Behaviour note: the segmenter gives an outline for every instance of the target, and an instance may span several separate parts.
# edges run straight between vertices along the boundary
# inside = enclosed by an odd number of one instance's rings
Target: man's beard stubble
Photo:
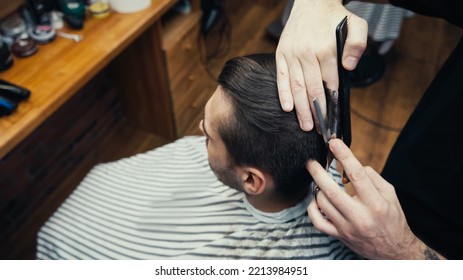
[[[244,190],[240,180],[233,171],[232,167],[223,168],[214,166],[214,165],[209,162],[209,165],[211,169],[212,170],[219,181],[231,188],[241,192],[244,192]]]

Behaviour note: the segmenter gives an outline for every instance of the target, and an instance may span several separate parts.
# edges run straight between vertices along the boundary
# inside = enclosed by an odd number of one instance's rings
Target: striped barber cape
[[[316,230],[308,218],[306,210],[310,197],[295,206],[277,213],[264,213],[250,206],[243,194],[224,185],[218,181],[209,167],[204,136],[187,136],[174,142],[144,153],[112,162],[96,165],[73,192],[46,222],[41,228],[37,237],[37,259],[254,259],[360,259],[357,255],[344,246],[340,241]],[[335,169],[331,168],[332,175],[339,183],[340,177]]]

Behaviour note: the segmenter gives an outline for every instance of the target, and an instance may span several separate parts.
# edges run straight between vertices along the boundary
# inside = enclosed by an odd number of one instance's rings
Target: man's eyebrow
[[[211,138],[206,129],[205,122],[205,112],[203,112],[203,117],[202,126],[204,133],[206,136],[207,137],[210,139]]]

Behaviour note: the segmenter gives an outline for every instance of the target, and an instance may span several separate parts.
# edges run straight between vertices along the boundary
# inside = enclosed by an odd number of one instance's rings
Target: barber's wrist
[[[429,247],[422,241],[415,236],[414,235],[412,243],[407,251],[411,254],[409,256],[405,256],[404,259],[409,259],[428,260],[441,260],[446,259],[446,258],[431,248]]]

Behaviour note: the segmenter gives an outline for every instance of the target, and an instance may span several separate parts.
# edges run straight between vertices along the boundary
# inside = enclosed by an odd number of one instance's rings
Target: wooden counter
[[[85,38],[79,43],[59,37],[51,43],[39,46],[39,50],[35,55],[25,58],[15,58],[13,67],[0,73],[0,78],[22,86],[31,90],[31,96],[29,100],[21,103],[17,110],[11,115],[0,118],[0,159],[6,155],[92,78],[115,59],[114,67],[121,78],[117,81],[128,108],[128,113],[142,128],[172,139],[176,134],[169,88],[162,48],[162,29],[160,18],[177,1],[173,0],[153,0],[150,7],[140,12],[129,14],[112,13],[107,19],[94,19],[88,16],[82,30],[73,30],[63,29],[64,32],[82,34]],[[150,114],[157,122],[152,119],[144,121],[143,111]],[[69,112],[78,116],[80,112]],[[127,73],[126,79],[122,76]]]

